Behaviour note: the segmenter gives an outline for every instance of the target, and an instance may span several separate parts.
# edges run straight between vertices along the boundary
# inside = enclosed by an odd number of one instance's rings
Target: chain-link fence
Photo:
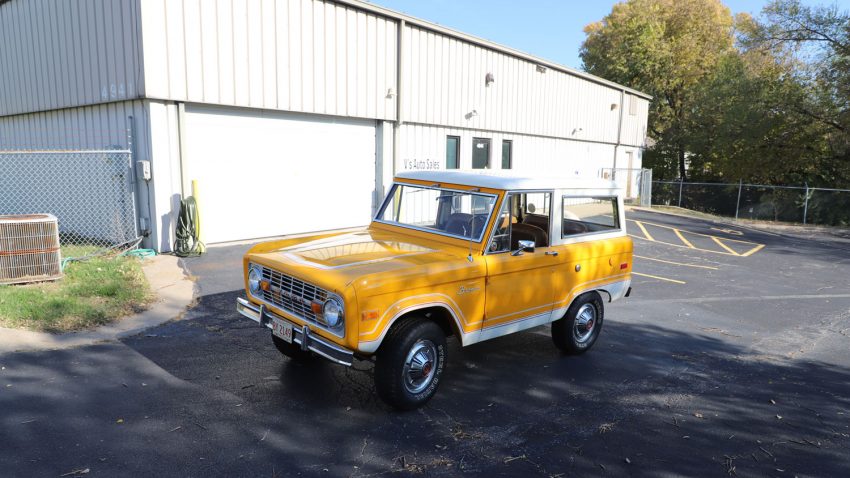
[[[138,237],[134,191],[134,181],[131,152],[126,150],[105,150],[101,151],[46,151],[0,152],[0,215],[50,213],[57,217],[60,233],[60,241],[63,247],[74,246],[92,250],[131,242]]]
[[[624,200],[628,203],[638,203],[642,206],[649,207],[651,194],[652,182],[652,170],[644,168],[601,168],[599,174],[601,178],[613,181],[618,187],[624,191]]]
[[[736,218],[840,226],[850,225],[850,190],[843,189],[761,185],[741,183],[711,183],[668,181],[654,181],[652,191],[652,205],[671,205],[717,215]]]

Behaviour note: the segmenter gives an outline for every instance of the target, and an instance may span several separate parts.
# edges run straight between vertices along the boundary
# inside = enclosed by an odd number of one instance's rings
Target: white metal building
[[[468,35],[355,0],[0,0],[0,150],[131,147],[137,160],[151,160],[153,176],[148,188],[138,190],[142,229],[150,229],[149,245],[164,251],[171,250],[179,201],[193,179],[199,181],[204,240],[214,243],[365,224],[395,171],[410,169],[474,168],[513,169],[544,174],[597,176],[601,168],[640,168],[650,98],[641,92]],[[133,145],[127,145],[127,128],[132,129]]]

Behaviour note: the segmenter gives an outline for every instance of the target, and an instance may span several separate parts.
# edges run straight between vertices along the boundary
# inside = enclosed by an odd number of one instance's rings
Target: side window
[[[512,169],[512,140],[503,140],[502,145],[502,169]]]
[[[473,138],[472,165],[472,169],[490,169],[490,150],[491,140],[488,138]]]
[[[460,137],[456,136],[447,136],[446,147],[446,169],[459,169],[459,157]]]
[[[518,249],[519,240],[529,240],[534,242],[537,247],[547,247],[551,244],[549,239],[550,223],[550,216],[552,192],[530,192],[528,193],[511,193],[505,202],[496,221],[493,238],[488,248],[489,253],[505,252]]]
[[[587,233],[612,231],[620,228],[617,197],[573,197],[563,196],[563,208],[562,238]]]

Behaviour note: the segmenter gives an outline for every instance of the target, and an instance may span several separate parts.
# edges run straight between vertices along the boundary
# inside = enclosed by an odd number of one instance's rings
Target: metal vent
[[[55,216],[47,214],[0,216],[0,284],[24,283],[57,279],[61,277],[61,256],[57,220]]]

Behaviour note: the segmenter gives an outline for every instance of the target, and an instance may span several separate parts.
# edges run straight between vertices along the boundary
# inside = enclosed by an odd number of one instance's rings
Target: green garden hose
[[[200,240],[200,223],[197,204],[194,197],[190,196],[181,201],[180,209],[176,233],[175,254],[180,257],[200,256],[206,248]]]

